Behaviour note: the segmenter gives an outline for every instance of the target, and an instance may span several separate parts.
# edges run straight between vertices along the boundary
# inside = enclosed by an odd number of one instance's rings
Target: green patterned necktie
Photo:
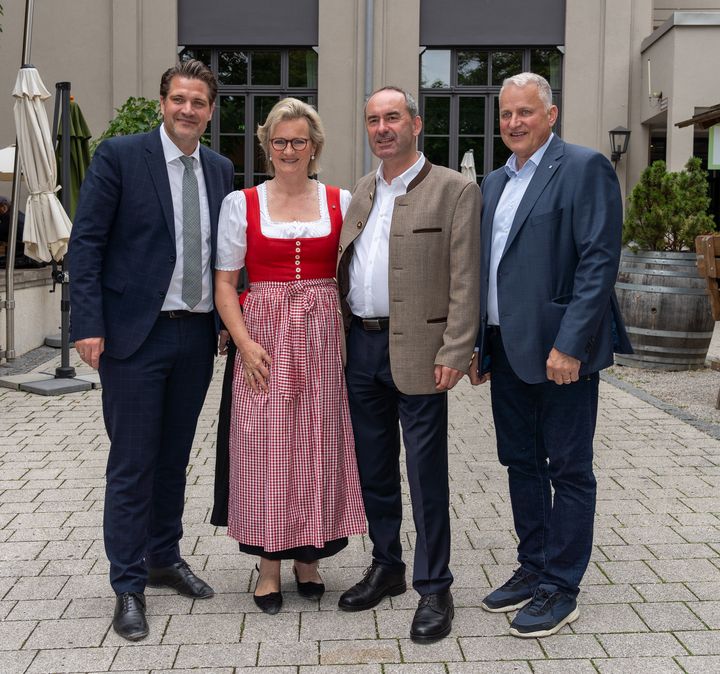
[[[182,155],[180,159],[184,166],[182,185],[183,231],[183,264],[182,297],[183,302],[192,309],[199,303],[202,297],[202,260],[199,192],[197,180],[193,166],[193,157]]]

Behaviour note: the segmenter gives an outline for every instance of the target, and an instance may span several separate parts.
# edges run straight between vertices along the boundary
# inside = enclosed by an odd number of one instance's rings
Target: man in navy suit
[[[211,377],[217,335],[212,296],[212,275],[218,214],[223,197],[232,189],[233,169],[231,162],[198,143],[214,110],[218,82],[210,70],[199,61],[186,61],[164,72],[159,90],[163,125],[149,133],[108,139],[99,146],[83,185],[69,248],[72,336],[81,359],[101,373],[104,421],[110,440],[104,515],[105,548],[110,564],[110,582],[117,596],[113,627],[124,639],[139,640],[147,635],[144,586],[169,586],[184,595],[200,599],[213,596],[213,589],[192,572],[180,555],[186,469],[200,411]]]
[[[619,264],[623,208],[617,179],[608,159],[591,149],[566,143],[551,132],[558,115],[547,80],[533,73],[522,73],[504,81],[499,98],[500,133],[512,154],[505,165],[484,178],[481,224],[482,250],[481,321],[477,359],[471,365],[469,376],[475,385],[491,378],[491,396],[500,462],[507,467],[514,524],[518,539],[518,568],[510,579],[483,599],[482,607],[491,612],[519,611],[511,623],[510,634],[520,637],[547,637],[579,617],[576,598],[591,555],[596,494],[592,446],[597,413],[599,370],[613,364],[613,352],[631,352],[613,290]]]

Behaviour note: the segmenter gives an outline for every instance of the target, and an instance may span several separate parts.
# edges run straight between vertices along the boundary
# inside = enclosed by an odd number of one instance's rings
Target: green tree
[[[691,157],[682,172],[667,172],[665,161],[656,161],[644,170],[639,181],[631,192],[623,232],[623,243],[633,250],[674,251],[693,250],[695,236],[715,230],[713,218],[707,213],[709,203],[707,175],[701,165],[700,159]]]
[[[100,143],[107,138],[121,135],[127,135],[151,131],[162,122],[158,101],[139,97],[129,97],[121,107],[116,109],[116,114],[104,132],[90,144],[92,154]]]

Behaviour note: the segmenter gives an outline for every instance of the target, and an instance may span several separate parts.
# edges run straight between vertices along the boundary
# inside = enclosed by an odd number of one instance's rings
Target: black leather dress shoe
[[[283,597],[281,592],[274,592],[264,595],[259,595],[253,594],[253,598],[256,605],[265,613],[272,615],[277,614],[281,609],[283,601]]]
[[[454,614],[453,598],[449,590],[442,593],[436,593],[424,595],[420,598],[411,627],[410,634],[412,641],[420,643],[430,643],[442,639],[450,633]]]
[[[338,604],[339,608],[346,611],[359,611],[374,608],[385,596],[398,596],[407,590],[404,572],[392,571],[374,561],[366,571],[363,579],[341,595]]]
[[[198,599],[209,598],[214,595],[214,590],[206,583],[192,572],[185,561],[182,560],[168,567],[149,568],[148,572],[147,585],[151,587],[169,587],[175,590],[182,595]]]
[[[115,631],[122,637],[128,640],[135,641],[145,638],[148,634],[149,630],[145,614],[146,607],[144,594],[138,593],[127,592],[117,595],[114,615],[112,624]]]

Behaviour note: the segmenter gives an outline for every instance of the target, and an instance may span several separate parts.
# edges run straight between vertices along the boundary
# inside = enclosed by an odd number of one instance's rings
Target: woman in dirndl
[[[351,198],[349,192],[325,185],[309,177],[315,174],[325,138],[317,111],[300,100],[288,98],[278,101],[257,133],[271,179],[254,188],[233,192],[224,199],[219,219],[215,282],[215,304],[237,349],[233,374],[229,450],[228,534],[237,540],[241,551],[260,557],[257,582],[253,596],[258,607],[267,613],[276,614],[282,605],[281,560],[291,558],[298,592],[307,598],[320,598],[325,588],[318,571],[318,561],[346,547],[350,535],[365,533],[366,525],[359,481],[341,357],[342,322],[334,270],[343,215]],[[247,271],[249,288],[238,303],[237,290],[241,268]]]

